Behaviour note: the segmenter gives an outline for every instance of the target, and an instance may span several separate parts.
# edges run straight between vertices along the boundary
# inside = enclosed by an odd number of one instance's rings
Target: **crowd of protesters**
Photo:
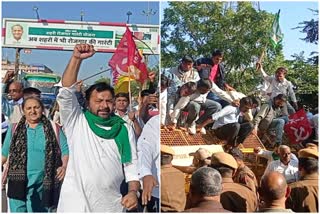
[[[306,148],[298,150],[298,158],[293,154],[288,146],[284,145],[280,145],[277,152],[271,152],[263,157],[271,160],[259,182],[253,171],[244,163],[244,156],[240,149],[234,148],[229,152],[211,152],[203,148],[198,149],[195,153],[190,153],[193,157],[193,162],[191,166],[179,166],[172,164],[176,152],[170,147],[165,145],[161,145],[161,211],[164,212],[268,212],[318,212],[318,146],[314,143],[309,143]],[[190,184],[186,183],[186,174],[191,174],[191,179]],[[256,148],[255,151],[257,155],[261,154],[261,148]],[[186,185],[189,185],[187,192]],[[266,154],[270,151],[264,151]]]
[[[95,53],[93,46],[86,44],[80,44],[75,46],[69,62],[62,77],[61,84],[56,102],[50,111],[44,108],[41,98],[41,91],[34,88],[23,88],[21,82],[13,81],[14,75],[13,71],[8,71],[2,81],[2,114],[3,128],[7,132],[3,135],[2,154],[3,177],[2,182],[2,212],[108,212],[113,213],[139,211],[156,212],[160,211],[159,196],[160,161],[159,156],[160,135],[158,109],[158,95],[152,83],[150,89],[142,90],[138,107],[129,107],[130,101],[127,93],[121,93],[115,94],[114,89],[106,83],[97,83],[90,86],[83,94],[81,89],[82,81],[77,80],[79,69],[83,60],[92,57]],[[154,75],[150,75],[150,81],[155,82]],[[9,199],[6,207],[5,199]]]
[[[175,152],[170,146],[161,145],[161,211],[166,212],[280,212],[318,212],[318,113],[307,116],[313,129],[312,135],[298,148],[294,148],[295,155],[291,150],[290,143],[284,142],[284,127],[289,121],[289,116],[299,110],[292,83],[285,78],[288,70],[284,67],[279,67],[275,72],[274,76],[269,76],[263,69],[261,62],[256,63],[256,69],[261,73],[266,87],[261,92],[260,96],[247,96],[237,91],[225,81],[225,68],[222,63],[223,57],[223,52],[219,50],[214,50],[211,58],[201,58],[195,61],[191,56],[184,56],[178,66],[163,71],[161,78],[161,109],[160,116],[161,128],[169,132],[178,129],[192,135],[205,134],[210,130],[217,137],[224,142],[223,148],[224,152],[212,153],[202,148],[188,155],[194,155],[192,165],[188,166],[180,166],[173,164]],[[254,155],[268,159],[264,172],[261,178],[246,165],[243,154],[239,147],[250,134],[261,138],[268,137],[269,141],[268,148],[274,148],[271,152],[260,147],[254,148]],[[190,186],[186,188],[186,180],[187,176],[191,176]]]
[[[203,58],[195,61],[188,55],[182,58],[180,65],[162,73],[160,83],[160,98],[154,85],[140,93],[138,107],[130,107],[130,100],[127,93],[115,93],[113,88],[104,82],[91,85],[83,94],[81,88],[82,82],[78,80],[78,74],[82,61],[95,55],[94,46],[86,44],[75,45],[72,55],[63,75],[57,101],[51,110],[45,109],[41,101],[41,91],[34,88],[24,88],[20,82],[12,81],[14,75],[13,71],[8,71],[2,81],[2,100],[2,155],[3,177],[2,181],[3,199],[8,196],[8,208],[1,211],[20,212],[158,212],[253,212],[257,211],[270,212],[318,212],[318,114],[308,116],[315,133],[294,156],[289,146],[283,144],[284,125],[289,121],[289,115],[294,113],[298,108],[292,84],[285,77],[287,70],[283,66],[277,69],[274,76],[268,76],[264,71],[261,63],[257,63],[257,68],[261,73],[268,86],[264,92],[264,100],[237,92],[225,79],[225,69],[222,63],[224,53],[216,49],[212,54],[212,58]],[[199,133],[204,134],[211,128],[218,138],[225,141],[224,152],[212,153],[202,148],[193,153],[194,158],[192,166],[177,166],[172,164],[175,153],[171,148],[160,144],[160,131],[159,125],[167,131],[181,129],[192,135]],[[266,135],[275,135],[272,145],[275,150],[269,151],[259,148],[254,148],[254,153],[269,160],[261,180],[245,163],[244,157],[239,147],[250,133],[262,137]],[[185,190],[185,174],[192,175],[188,195]]]

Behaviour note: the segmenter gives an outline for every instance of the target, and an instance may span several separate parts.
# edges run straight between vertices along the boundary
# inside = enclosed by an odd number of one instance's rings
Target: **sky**
[[[83,21],[94,22],[119,22],[126,23],[127,19],[127,12],[131,10],[130,24],[146,24],[159,25],[159,2],[153,2],[83,2],[77,2],[2,2],[2,18],[11,18],[36,19],[36,13],[33,9],[34,6],[38,7],[38,12],[41,19],[47,19],[75,21],[80,21],[80,14],[82,10],[84,13]],[[40,50],[32,49],[31,54],[25,54],[22,50],[20,60],[27,64],[36,64],[34,63],[44,64],[56,73],[62,75],[63,72],[72,54],[72,51],[66,51]],[[99,72],[108,68],[107,64],[112,55],[109,53],[97,53],[91,58],[83,61],[79,74],[79,79],[82,79]],[[11,61],[15,60],[15,48],[2,48],[2,58],[7,58]],[[87,84],[93,84],[94,80],[107,76],[110,77],[110,73],[104,73],[84,82]],[[159,63],[158,58],[150,56],[149,59],[151,66]],[[149,7],[149,11],[156,12],[155,15],[149,16],[149,21],[142,11],[147,12]]]
[[[291,29],[298,26],[300,22],[306,21],[310,21],[312,19],[318,19],[318,16],[314,16],[313,13],[308,9],[319,9],[318,1],[300,1],[302,2],[294,1],[260,1],[260,9],[270,12],[274,14],[278,12],[279,8],[281,10],[280,15],[280,27],[284,35],[283,41],[282,43],[284,47],[283,52],[286,59],[292,59],[291,55],[298,54],[302,51],[306,52],[305,53],[304,57],[309,57],[309,54],[314,51],[318,51],[318,45],[307,43],[299,38],[305,38],[307,34],[299,32],[302,29]],[[163,16],[163,10],[168,6],[168,2],[163,2],[160,8],[161,21]]]

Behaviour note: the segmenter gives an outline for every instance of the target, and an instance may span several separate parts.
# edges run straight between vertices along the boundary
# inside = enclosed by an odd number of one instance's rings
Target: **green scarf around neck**
[[[132,159],[131,154],[131,149],[127,129],[124,124],[126,123],[121,117],[114,115],[111,116],[107,119],[102,118],[93,114],[89,111],[85,109],[84,114],[86,119],[87,119],[89,126],[94,133],[98,136],[105,139],[114,139],[118,148],[121,157],[121,161],[122,163],[126,163],[131,162]],[[107,127],[111,127],[111,129],[110,130],[106,130],[96,125],[99,125]]]

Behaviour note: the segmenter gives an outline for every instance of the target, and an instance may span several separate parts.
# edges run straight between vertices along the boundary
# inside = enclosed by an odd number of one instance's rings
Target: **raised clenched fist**
[[[74,57],[75,57],[79,59],[85,59],[90,57],[94,55],[95,53],[95,51],[93,45],[87,44],[78,44],[74,47],[73,56]]]

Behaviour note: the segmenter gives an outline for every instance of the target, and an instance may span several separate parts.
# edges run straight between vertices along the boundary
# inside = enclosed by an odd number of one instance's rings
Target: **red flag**
[[[305,112],[303,109],[302,109],[289,116],[289,121],[284,127],[284,129],[292,144],[297,144],[309,138],[312,133],[312,129]]]
[[[130,76],[136,80],[142,83],[146,80],[148,76],[147,67],[144,62],[143,58],[140,54],[133,39],[132,33],[127,26],[125,33],[119,43],[115,52],[109,62],[109,66],[113,69],[113,84],[116,85],[119,76],[129,76],[128,72],[130,68]]]

